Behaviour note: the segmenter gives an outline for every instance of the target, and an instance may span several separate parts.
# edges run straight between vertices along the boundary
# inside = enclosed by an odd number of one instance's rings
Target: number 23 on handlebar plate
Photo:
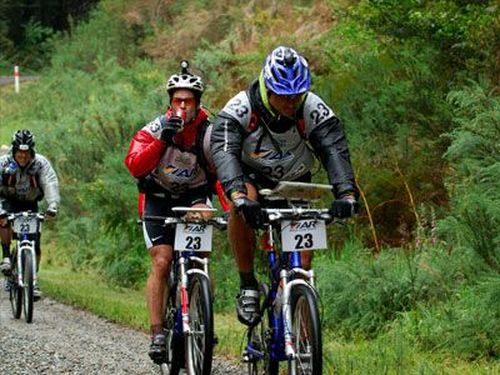
[[[213,226],[211,225],[200,223],[180,223],[176,225],[174,248],[177,251],[197,251],[210,252],[212,249],[212,238]]]
[[[326,230],[325,221],[313,219],[304,219],[306,220],[290,221],[283,221],[281,225],[281,231],[282,249],[284,252],[323,249],[327,249]]]

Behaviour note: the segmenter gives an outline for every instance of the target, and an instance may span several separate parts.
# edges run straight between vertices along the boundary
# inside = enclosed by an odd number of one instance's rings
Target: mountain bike
[[[13,315],[15,319],[19,319],[23,308],[26,322],[31,323],[33,319],[34,293],[34,288],[37,282],[36,261],[35,244],[39,237],[45,216],[45,214],[27,211],[12,214],[7,215],[7,219],[11,224],[13,232],[13,238],[17,241],[11,257],[13,261],[12,268],[12,272],[9,278],[9,296]]]
[[[224,229],[227,223],[223,217],[215,217],[208,219],[192,219],[185,217],[164,217],[146,216],[143,220],[162,221],[166,226],[175,225],[174,257],[171,268],[168,285],[170,292],[166,301],[164,325],[167,338],[166,342],[167,360],[161,367],[162,374],[178,375],[183,368],[189,375],[207,375],[211,373],[212,359],[214,340],[214,329],[212,295],[208,266],[209,262],[208,258],[200,256],[200,252],[206,255],[212,250],[212,234],[214,226],[220,229]],[[172,211],[178,214],[192,212],[216,212],[216,209],[205,208],[173,207]]]
[[[278,374],[280,362],[286,361],[289,374],[309,374],[316,375],[322,373],[322,345],[321,324],[318,303],[318,295],[315,289],[315,271],[303,269],[301,262],[301,252],[326,248],[326,223],[333,221],[326,208],[313,208],[310,202],[318,199],[326,193],[330,193],[332,187],[328,185],[293,182],[282,182],[273,190],[264,189],[259,192],[268,202],[264,205],[282,206],[284,202],[287,208],[262,208],[265,224],[265,230],[261,239],[261,248],[267,255],[269,279],[267,283],[261,283],[260,290],[263,300],[260,308],[261,318],[259,322],[248,329],[246,346],[243,352],[243,362],[247,363],[248,374]]]

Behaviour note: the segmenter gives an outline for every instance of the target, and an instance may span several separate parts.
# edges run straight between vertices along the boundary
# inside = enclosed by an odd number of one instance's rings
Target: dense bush
[[[500,170],[500,106],[500,99],[488,86],[485,81],[481,84],[472,82],[469,87],[450,93],[449,100],[455,105],[457,128],[452,132],[448,134],[452,142],[445,156],[450,160],[453,169],[448,179],[448,183],[452,198],[453,208],[450,216],[441,223],[441,228],[451,245],[457,248],[464,247],[473,249],[480,258],[490,267],[500,274],[500,184],[499,180]]]
[[[376,259],[364,250],[354,248],[340,260],[334,263],[320,259],[314,264],[320,278],[318,283],[324,311],[324,324],[348,336],[355,336],[361,332],[368,337],[375,336],[403,312],[410,311],[420,306],[430,306],[449,297],[455,289],[466,283],[474,282],[477,276],[481,274],[481,269],[468,254],[450,255],[441,248],[426,247],[417,252],[400,252],[384,251],[382,255]]]
[[[451,352],[455,355],[468,359],[489,358],[498,358],[500,354],[500,314],[498,308],[498,300],[500,296],[500,278],[493,276],[478,279],[477,284],[472,287],[458,288],[449,300],[427,308],[420,307],[403,317],[404,330],[411,336],[416,338],[416,342],[425,350],[434,351]]]

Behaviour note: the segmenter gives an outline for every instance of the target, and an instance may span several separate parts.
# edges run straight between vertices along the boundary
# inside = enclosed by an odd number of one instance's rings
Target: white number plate
[[[14,220],[13,227],[13,231],[18,234],[25,233],[29,234],[33,233],[37,233],[37,222],[36,218],[29,218],[19,217]]]
[[[310,220],[288,221],[283,221],[281,227],[282,247],[284,252],[323,249],[327,248],[326,233],[326,227],[325,222],[321,220],[309,219]]]
[[[191,224],[177,224],[176,229],[174,247],[175,251],[197,251],[210,252],[212,249],[212,232],[213,228],[212,225],[189,223]]]

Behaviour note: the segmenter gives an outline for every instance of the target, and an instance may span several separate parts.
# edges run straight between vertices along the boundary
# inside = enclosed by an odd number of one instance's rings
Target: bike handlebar
[[[199,218],[193,219],[188,219],[184,217],[173,217],[151,216],[145,216],[138,222],[147,221],[151,221],[160,222],[165,225],[184,224],[203,224],[212,225],[219,229],[225,229],[227,225],[227,220],[223,217],[216,217],[208,219]]]
[[[37,212],[23,211],[24,212],[12,213],[8,213],[6,217],[8,221],[12,221],[19,217],[30,218],[34,217],[35,218],[41,221],[44,221],[46,216],[44,213]]]
[[[314,208],[294,207],[289,208],[262,208],[262,212],[266,221],[270,224],[278,222],[285,220],[295,220],[310,219],[323,220],[327,223],[338,222],[342,221],[340,219],[332,217],[328,209],[322,208]]]

